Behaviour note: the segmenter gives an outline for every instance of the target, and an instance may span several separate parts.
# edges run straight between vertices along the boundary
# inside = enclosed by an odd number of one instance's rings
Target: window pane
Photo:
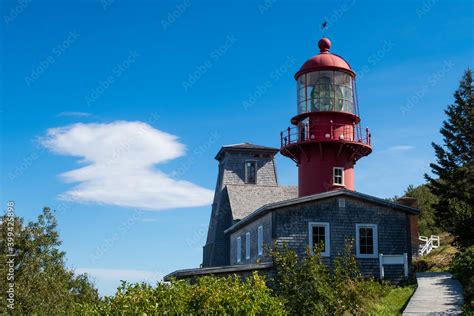
[[[306,80],[307,80],[306,84],[309,85],[313,85],[317,83],[319,81],[320,73],[319,71],[314,71],[316,72],[307,73],[306,76]]]
[[[367,246],[366,254],[373,254],[373,245],[371,244]]]
[[[369,255],[374,254],[374,239],[373,232],[374,234],[373,228],[367,227],[360,227],[359,230],[359,253],[362,254],[367,254]]]
[[[326,250],[325,230],[325,226],[313,226],[313,232],[312,230],[313,238],[313,248],[320,247],[322,243],[322,251],[325,252]]]
[[[256,162],[246,162],[245,165],[245,182],[248,183],[256,183]]]

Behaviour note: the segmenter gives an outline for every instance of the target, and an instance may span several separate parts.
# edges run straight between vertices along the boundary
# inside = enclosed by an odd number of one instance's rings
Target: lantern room
[[[355,74],[348,63],[341,57],[335,54],[330,53],[331,42],[327,38],[323,38],[319,42],[320,53],[305,62],[299,71],[294,76],[297,81],[297,110],[298,114],[322,111],[333,111],[344,112],[358,115],[355,99],[355,93],[354,80]]]

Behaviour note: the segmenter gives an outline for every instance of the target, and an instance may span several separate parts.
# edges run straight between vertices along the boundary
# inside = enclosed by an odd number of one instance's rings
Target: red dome
[[[338,70],[347,72],[355,77],[355,74],[348,62],[341,57],[335,54],[330,53],[329,50],[331,46],[330,40],[326,38],[319,39],[318,45],[320,49],[320,54],[314,56],[305,62],[300,69],[295,75],[295,80],[301,75],[310,72],[320,70]]]

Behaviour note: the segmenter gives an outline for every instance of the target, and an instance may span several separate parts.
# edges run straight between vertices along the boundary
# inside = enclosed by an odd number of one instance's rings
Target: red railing
[[[326,141],[336,141],[334,140],[357,143],[371,146],[371,135],[367,127],[365,130],[364,138],[360,125],[350,125],[330,123],[329,124],[323,125],[310,126],[307,124],[296,127],[288,127],[288,129],[281,132],[281,147],[282,147],[301,142]]]

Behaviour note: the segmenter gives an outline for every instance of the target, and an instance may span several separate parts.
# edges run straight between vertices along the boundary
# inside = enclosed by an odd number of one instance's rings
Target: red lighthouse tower
[[[295,75],[297,83],[297,115],[292,118],[290,122],[294,125],[281,133],[281,153],[295,161],[298,165],[299,197],[342,188],[354,190],[354,166],[357,160],[371,153],[371,136],[367,128],[363,131],[360,126],[360,119],[356,95],[355,74],[348,63],[341,57],[330,52],[331,43],[329,39],[323,37],[318,43],[320,53],[306,61]]]

